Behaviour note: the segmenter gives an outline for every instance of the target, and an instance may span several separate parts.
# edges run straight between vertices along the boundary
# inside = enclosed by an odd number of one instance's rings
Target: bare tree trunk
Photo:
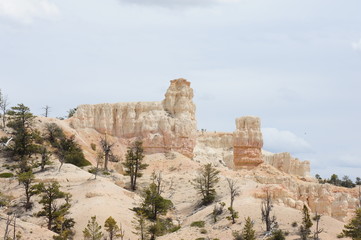
[[[42,108],[45,110],[44,114],[45,118],[46,116],[47,118],[50,111],[50,108],[47,104],[46,106]]]

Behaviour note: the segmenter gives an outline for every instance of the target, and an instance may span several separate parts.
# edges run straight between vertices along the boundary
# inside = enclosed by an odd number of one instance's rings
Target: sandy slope
[[[54,165],[48,167],[45,172],[35,172],[37,181],[43,181],[56,180],[60,182],[63,191],[70,192],[72,196],[71,216],[76,220],[75,230],[76,232],[75,239],[82,239],[82,232],[91,216],[96,215],[98,221],[102,226],[107,217],[111,216],[125,228],[125,239],[135,240],[139,238],[133,232],[135,227],[132,223],[134,214],[130,209],[141,202],[140,191],[151,182],[151,175],[153,171],[162,172],[163,184],[163,196],[172,200],[174,207],[167,216],[181,224],[181,229],[174,233],[158,238],[162,240],[170,239],[175,240],[179,239],[192,240],[201,237],[207,237],[225,240],[232,239],[232,231],[241,230],[243,226],[244,218],[250,216],[255,222],[255,228],[260,240],[264,227],[261,220],[260,200],[253,197],[255,193],[265,186],[257,181],[258,177],[285,175],[272,167],[268,168],[261,167],[252,171],[243,170],[234,171],[220,165],[216,168],[221,172],[220,177],[221,179],[217,186],[217,201],[226,203],[223,214],[218,217],[218,221],[215,224],[212,217],[213,205],[203,208],[198,207],[199,197],[191,182],[197,175],[197,170],[201,167],[203,162],[196,162],[178,153],[146,155],[145,162],[150,165],[144,172],[144,176],[138,180],[138,190],[134,193],[126,190],[130,178],[114,171],[108,176],[99,176],[95,181],[93,175],[84,170],[66,163],[58,172],[59,165],[57,159],[53,159]],[[52,233],[46,229],[46,221],[42,218],[37,218],[32,215],[42,207],[37,202],[39,197],[33,197],[35,204],[33,210],[29,212],[19,211],[20,219],[18,223],[25,239],[51,239]],[[54,119],[46,119],[41,117],[36,120],[40,127],[46,122],[55,122],[63,128],[68,135],[75,134],[77,141],[83,148],[88,159],[93,162],[95,152],[90,148],[90,143],[98,143],[100,135],[91,131],[80,134],[74,131],[67,122]],[[291,222],[301,222],[301,212],[297,210],[275,203],[274,212],[282,229],[291,233],[286,239],[297,239],[297,229],[291,226]],[[226,178],[236,179],[242,193],[235,199],[234,206],[240,216],[236,224],[232,225],[226,218],[229,204],[229,193]],[[321,220],[321,227],[325,231],[320,235],[323,240],[337,239],[336,235],[341,232],[344,223],[324,215]],[[23,199],[24,191],[15,179],[0,179],[0,188],[3,193],[13,196],[13,203],[20,203]],[[198,228],[190,227],[191,222],[205,220],[207,234],[202,234]],[[0,220],[0,236],[2,236],[5,226],[5,220]],[[125,152],[119,143],[116,147],[119,155]],[[3,165],[5,160],[0,158],[0,171],[4,171]],[[2,208],[0,213],[3,217],[9,209]]]

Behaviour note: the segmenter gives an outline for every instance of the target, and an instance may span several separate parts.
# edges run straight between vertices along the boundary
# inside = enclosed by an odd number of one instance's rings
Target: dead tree
[[[44,108],[43,106],[44,111],[45,111],[43,115],[46,117],[48,117],[48,115],[50,111],[50,108],[47,104]]]
[[[16,218],[15,214],[13,215],[8,215],[6,221],[6,225],[4,233],[4,238],[2,239],[7,240],[12,238],[10,237],[9,236],[11,231],[10,228],[12,225],[13,229],[13,239],[15,240],[16,238]]]
[[[95,178],[96,180],[99,171],[99,167],[102,163],[103,164],[104,155],[102,151],[98,151],[97,154],[96,163],[96,167],[94,173]]]
[[[2,129],[5,129],[6,125],[6,118],[7,108],[9,104],[7,96],[3,95],[1,91],[1,88],[0,91],[0,109],[2,113],[1,116],[2,114]]]
[[[313,239],[315,240],[319,240],[319,236],[318,235],[323,232],[323,231],[322,227],[320,230],[319,225],[319,224],[321,217],[322,216],[318,214],[316,210],[315,215],[313,218],[313,219],[316,223],[316,230],[315,228]]]
[[[236,196],[239,196],[240,192],[239,187],[235,185],[238,184],[236,183],[238,182],[232,179],[227,178],[228,185],[230,193],[230,207],[228,208],[231,214],[230,217],[231,221],[232,219],[232,224],[236,223],[235,222],[235,219],[238,218],[238,212],[235,211],[233,207],[233,203]]]
[[[110,143],[107,139],[107,135],[105,134],[104,140],[102,137],[100,141],[100,142],[104,155],[104,170],[108,171],[108,165],[109,159],[111,155],[112,151],[112,146],[113,148],[114,143]]]
[[[273,206],[271,195],[268,188],[265,191],[266,196],[265,197],[262,201],[261,206],[262,222],[265,222],[266,226],[266,231],[269,232],[271,231],[271,228],[274,223],[275,221],[276,223],[276,218],[274,217],[271,218],[271,213]]]
[[[164,192],[164,188],[162,184],[163,182],[162,173],[161,171],[157,173],[154,171],[153,170],[151,178],[153,183],[155,184],[157,189],[157,193],[160,195]]]

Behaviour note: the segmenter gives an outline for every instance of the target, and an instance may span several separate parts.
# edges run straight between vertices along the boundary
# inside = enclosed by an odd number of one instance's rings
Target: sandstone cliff
[[[161,102],[148,102],[104,104],[90,105],[82,105],[78,107],[76,112],[71,120],[71,124],[76,130],[87,129],[93,129],[102,134],[108,134],[122,139],[126,139],[130,142],[136,139],[142,140],[145,151],[149,153],[163,152],[167,152],[172,150],[177,151],[189,157],[193,157],[193,151],[196,141],[197,130],[196,129],[195,106],[192,100],[193,96],[193,92],[189,82],[184,79],[171,80],[171,84],[165,95],[165,99]]]
[[[283,172],[294,175],[298,176],[305,177],[309,176],[310,172],[310,162],[308,161],[301,161],[298,159],[291,156],[290,153],[285,152],[283,153],[275,153],[277,154],[267,153],[263,152],[263,158],[265,162],[266,163],[273,166],[274,167]]]

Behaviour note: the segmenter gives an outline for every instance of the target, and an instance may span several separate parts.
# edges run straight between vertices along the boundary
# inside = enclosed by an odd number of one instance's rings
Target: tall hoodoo
[[[71,121],[73,127],[78,130],[94,129],[102,134],[106,133],[124,140],[142,139],[145,152],[151,153],[160,152],[166,152],[172,150],[177,151],[189,157],[193,157],[193,151],[196,142],[197,130],[195,115],[195,106],[192,101],[193,95],[193,91],[188,81],[184,79],[171,80],[171,84],[165,95],[165,99],[161,102],[147,102],[83,105],[79,106]]]
[[[171,81],[171,84],[166,93],[163,102],[164,109],[170,114],[175,117],[195,118],[195,105],[192,101],[193,97],[193,90],[190,86],[190,82],[185,79],[181,78],[177,79]]]
[[[262,154],[261,150],[263,143],[262,134],[260,128],[260,120],[258,117],[248,116],[243,117],[236,119],[236,125],[237,129],[234,133],[234,165],[235,169],[246,168],[250,169],[257,166],[263,162]]]

